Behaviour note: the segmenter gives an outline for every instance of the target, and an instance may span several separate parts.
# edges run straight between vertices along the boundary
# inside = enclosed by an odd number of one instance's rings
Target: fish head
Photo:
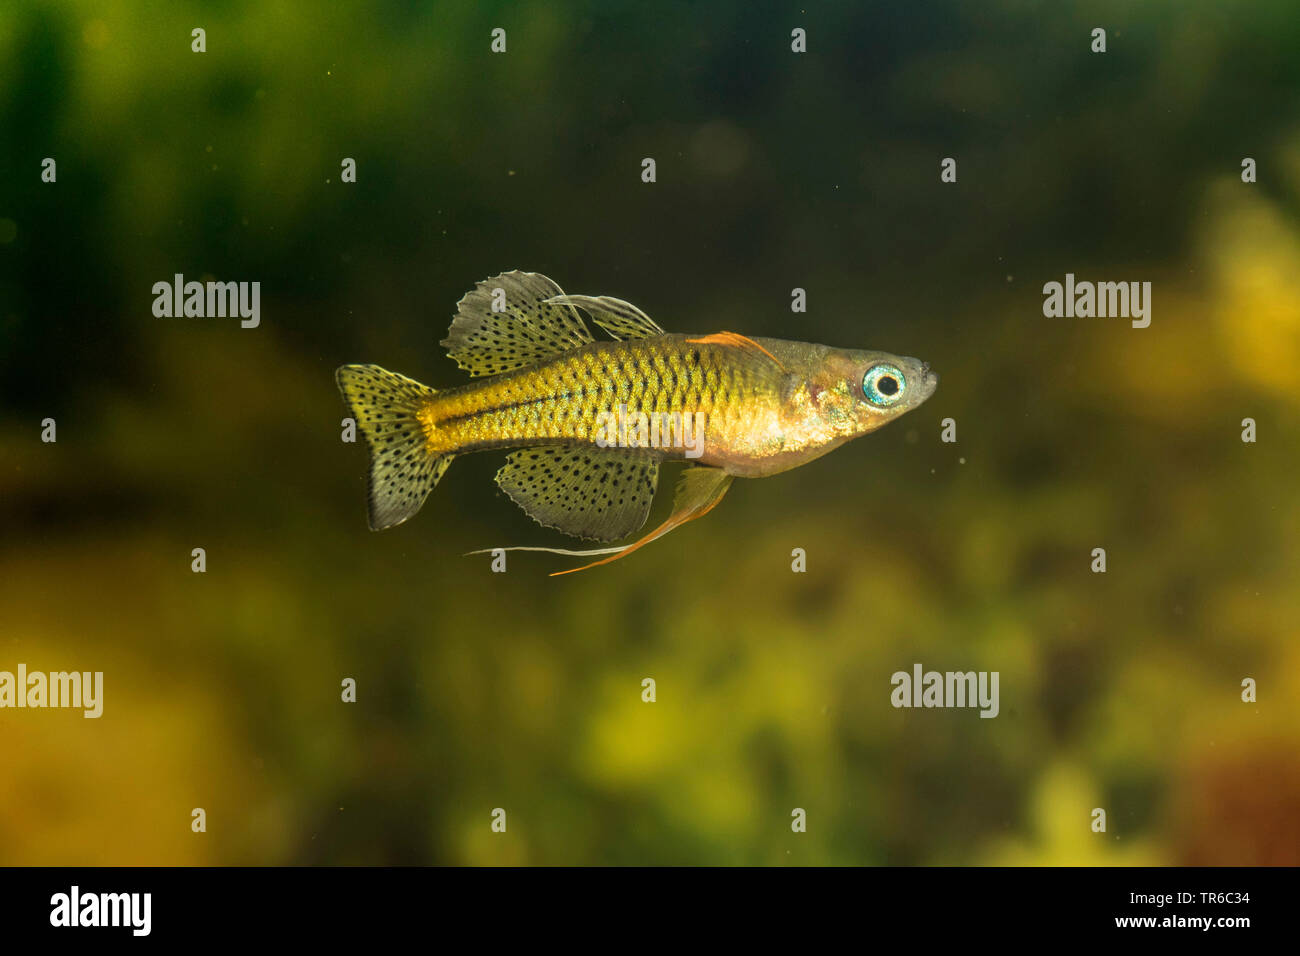
[[[921,359],[884,352],[824,348],[808,352],[800,367],[792,369],[791,386],[802,412],[816,421],[828,436],[845,440],[869,433],[922,404],[935,392],[939,377]]]

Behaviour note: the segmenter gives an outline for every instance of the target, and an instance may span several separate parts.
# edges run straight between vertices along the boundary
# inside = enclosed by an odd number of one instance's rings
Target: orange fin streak
[[[738,348],[756,350],[769,358],[785,371],[784,365],[774,356],[753,339],[738,333],[724,331],[699,338],[690,339],[686,340],[693,344],[713,344]]]
[[[721,501],[731,483],[731,476],[722,476],[718,482],[707,476],[703,479],[711,484],[704,486],[697,486],[689,490],[677,503],[677,508],[658,528],[617,552],[599,560],[580,567],[551,573],[549,576],[558,576],[588,569],[608,563],[625,556],[690,521],[705,515]],[[714,472],[711,467],[700,471]]]
[[[558,576],[585,570],[609,563],[623,557],[688,522],[706,515],[718,502],[720,498],[715,500],[702,510],[694,512],[688,511],[672,515],[653,531],[617,553],[580,567],[553,572],[549,576]]]

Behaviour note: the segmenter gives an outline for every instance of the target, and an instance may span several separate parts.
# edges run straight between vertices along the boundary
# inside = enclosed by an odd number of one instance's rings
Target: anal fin
[[[591,552],[591,554],[608,554],[608,556],[580,567],[552,573],[550,576],[558,576],[588,569],[611,562],[625,556],[690,521],[703,516],[720,502],[733,481],[733,476],[720,468],[696,465],[689,467],[681,474],[674,499],[673,512],[659,527],[631,544],[617,549],[605,549]]]
[[[575,445],[528,448],[512,453],[496,476],[497,484],[538,523],[572,536],[603,541],[614,541],[632,534],[645,524],[657,487],[659,456],[649,449],[607,448]]]

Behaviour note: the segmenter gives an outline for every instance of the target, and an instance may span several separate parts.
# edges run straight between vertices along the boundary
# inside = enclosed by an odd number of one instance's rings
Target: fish
[[[553,575],[582,571],[622,558],[716,507],[736,478],[766,478],[806,464],[918,407],[934,393],[939,379],[927,363],[913,357],[721,332],[698,334],[667,332],[635,305],[609,296],[569,295],[540,273],[511,271],[480,281],[460,301],[446,338],[440,342],[471,382],[438,390],[374,364],[348,364],[336,369],[336,382],[370,453],[367,520],[372,531],[397,527],[416,514],[457,455],[502,449],[510,452],[495,481],[537,523],[572,537],[609,544],[640,532],[649,516],[663,462],[685,461],[668,519],[630,544],[582,550],[542,547],[510,548],[600,559]],[[609,337],[597,339],[579,312]]]

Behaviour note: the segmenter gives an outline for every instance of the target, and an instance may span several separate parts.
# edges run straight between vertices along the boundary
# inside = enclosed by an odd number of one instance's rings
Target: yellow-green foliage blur
[[[0,864],[629,864],[1296,864],[1300,856],[1300,11],[1293,2],[883,4],[464,4],[294,0],[208,4],[18,0],[0,6],[0,669],[104,671],[104,713],[0,709]],[[788,475],[738,483],[710,516],[605,569],[550,580],[563,558],[512,553],[505,575],[464,551],[505,544],[572,544],[537,527],[491,483],[500,455],[459,458],[416,519],[383,535],[365,528],[365,450],[343,442],[334,367],[372,361],[440,388],[465,380],[438,347],[460,296],[477,280],[512,268],[546,272],[570,292],[628,298],[670,331],[737,332],[920,355],[942,375],[937,395],[903,420]],[[924,668],[1000,672],[1001,712],[893,709],[891,674]],[[1043,317],[1043,285],[1070,272],[1080,279],[1152,282],[1152,322]],[[185,278],[261,282],[261,323],[153,316],[153,283]],[[807,30],[808,53],[790,52],[792,28]],[[957,183],[940,182],[942,158],[957,159]],[[1108,29],[1107,53],[1090,52],[1095,26]],[[793,288],[807,290],[808,312],[790,312]],[[506,29],[507,53],[490,52],[493,28]],[[507,833],[490,831],[493,808],[507,810]],[[1241,182],[1243,158],[1257,161],[1258,183]],[[641,182],[643,158],[657,160],[657,183]],[[1107,573],[1091,572],[1093,548],[1106,549]],[[356,159],[357,182],[340,182],[343,159]]]

